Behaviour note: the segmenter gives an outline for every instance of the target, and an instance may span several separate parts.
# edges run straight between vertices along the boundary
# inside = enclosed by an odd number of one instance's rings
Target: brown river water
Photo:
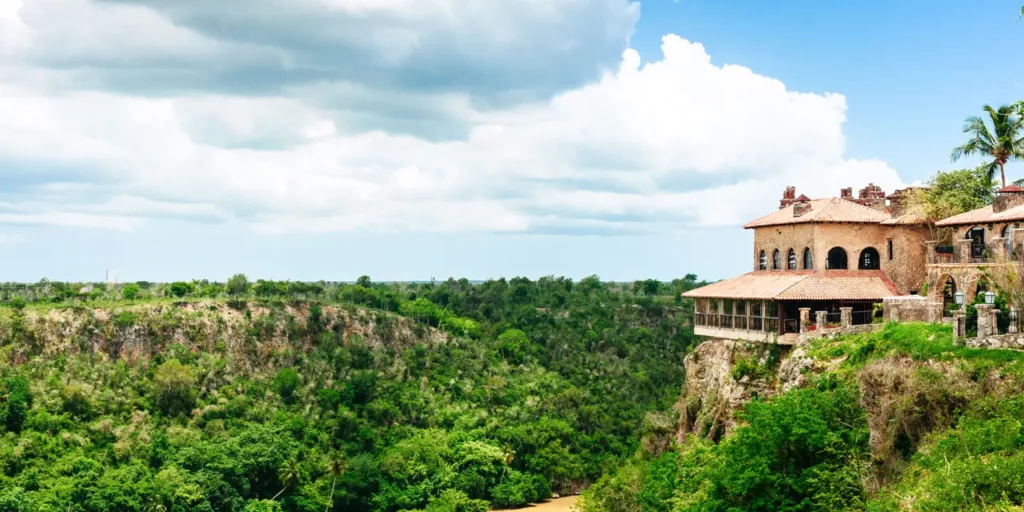
[[[537,504],[517,510],[521,511],[540,512],[571,512],[579,496],[568,496],[566,497],[556,498],[543,503]]]

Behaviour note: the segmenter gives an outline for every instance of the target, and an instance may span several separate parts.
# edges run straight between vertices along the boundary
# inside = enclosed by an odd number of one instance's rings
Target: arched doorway
[[[847,253],[842,247],[835,247],[829,250],[827,258],[827,269],[832,270],[847,269],[848,267]]]
[[[872,247],[868,247],[863,250],[858,260],[858,268],[861,270],[876,270],[880,269],[880,257],[878,251]]]
[[[945,316],[951,316],[951,312],[959,307],[955,303],[955,295],[957,291],[957,287],[955,281],[952,276],[946,275],[939,279],[938,284],[941,288],[943,303],[943,309]]]
[[[968,230],[965,238],[971,240],[970,255],[972,261],[979,262],[984,260],[985,246],[985,229],[979,226],[977,226]]]

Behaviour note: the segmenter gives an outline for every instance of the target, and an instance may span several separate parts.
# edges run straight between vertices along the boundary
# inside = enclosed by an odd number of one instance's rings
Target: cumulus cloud
[[[626,44],[638,6],[624,0],[532,0],[525,2],[309,0],[284,4],[271,0],[245,2],[154,1],[26,0],[15,16],[29,34],[11,62],[35,78],[0,86],[0,179],[19,186],[0,188],[0,222],[139,229],[152,217],[173,216],[203,222],[239,222],[260,233],[354,231],[466,231],[605,234],[676,231],[736,225],[770,211],[785,185],[794,183],[810,196],[833,195],[842,187],[874,182],[888,189],[901,185],[897,173],[883,162],[846,159],[843,127],[847,102],[840,94],[792,92],[781,82],[741,66],[713,64],[704,47],[676,36],[664,37],[661,59],[645,63]],[[86,17],[106,16],[96,29],[67,32],[85,47],[58,49],[59,23],[42,15],[41,8],[59,3]],[[183,87],[125,88],[122,78],[146,76],[153,69],[155,78],[206,76]],[[115,31],[124,24],[136,24],[132,38],[153,34],[153,40],[121,53]],[[260,70],[257,80],[274,87],[232,86],[237,66]],[[0,23],[13,23],[11,14],[0,14]]]

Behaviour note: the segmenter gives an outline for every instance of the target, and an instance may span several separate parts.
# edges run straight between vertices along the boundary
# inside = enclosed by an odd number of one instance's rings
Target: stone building
[[[952,305],[953,296],[958,290],[964,293],[966,302],[971,302],[978,292],[987,291],[984,277],[985,267],[1009,260],[1019,261],[1024,253],[1022,246],[1024,239],[1024,189],[1013,184],[998,191],[992,205],[958,215],[936,222],[935,240],[927,241],[927,281],[929,285],[929,299],[938,302],[943,302],[947,311]]]
[[[926,263],[935,249],[925,243],[931,239],[931,232],[924,218],[904,212],[905,189],[887,197],[878,186],[869,183],[855,198],[850,188],[842,189],[839,197],[816,199],[796,195],[795,187],[786,188],[778,210],[743,226],[754,231],[751,271],[740,276],[687,292],[683,296],[694,298],[696,305],[695,330],[696,334],[722,338],[761,341],[791,342],[812,323],[818,326],[871,324],[877,314],[875,306],[888,297],[919,294],[927,278]]]

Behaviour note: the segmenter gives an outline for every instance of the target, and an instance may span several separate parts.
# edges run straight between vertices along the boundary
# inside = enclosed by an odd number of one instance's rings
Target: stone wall
[[[923,296],[912,295],[912,296],[889,297],[883,299],[884,309],[883,317],[885,321],[904,322],[923,322],[934,323],[940,321],[942,317],[943,304],[941,301],[937,302]]]
[[[758,270],[760,251],[765,251],[770,269],[773,250],[779,250],[782,269],[786,268],[788,250],[793,249],[797,255],[798,269],[803,270],[803,252],[806,247],[812,250],[813,270],[825,270],[828,252],[835,247],[841,247],[846,251],[849,269],[856,270],[861,252],[868,247],[874,248],[880,256],[880,268],[893,280],[900,292],[906,294],[920,290],[926,276],[926,247],[924,242],[930,237],[927,228],[919,226],[889,226],[874,224],[815,223],[764,227],[755,229],[755,239],[752,263],[753,270]],[[893,240],[893,259],[889,258],[887,242]]]
[[[1024,333],[1016,333],[1012,334],[985,336],[981,336],[974,338],[968,338],[964,340],[965,345],[976,348],[1003,349],[1024,349]]]

